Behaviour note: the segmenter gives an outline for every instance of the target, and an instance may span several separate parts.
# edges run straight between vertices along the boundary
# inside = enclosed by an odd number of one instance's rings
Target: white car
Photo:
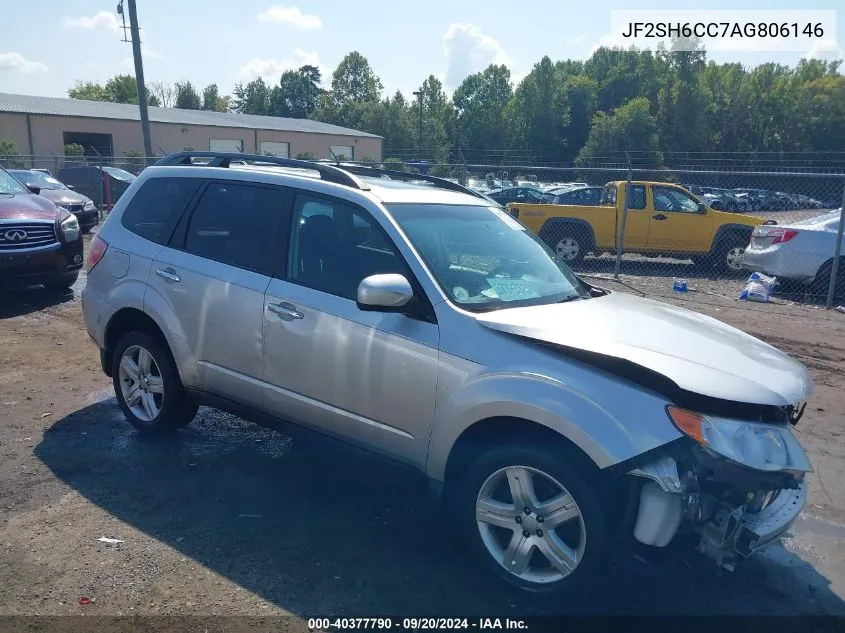
[[[811,285],[815,294],[827,295],[839,223],[842,210],[839,209],[825,214],[788,224],[759,226],[753,230],[751,242],[743,254],[743,267],[749,270],[761,272],[781,278],[788,279]],[[845,265],[840,264],[835,296],[845,296]]]

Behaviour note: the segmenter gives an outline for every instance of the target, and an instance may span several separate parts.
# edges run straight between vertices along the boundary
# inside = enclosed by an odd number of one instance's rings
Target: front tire
[[[186,394],[171,356],[156,339],[143,332],[134,331],[125,335],[115,346],[112,365],[113,383],[118,402],[128,422],[141,432],[148,433],[174,430],[185,426],[190,423],[196,414],[198,407]]]
[[[564,591],[584,584],[606,557],[609,549],[606,527],[606,518],[600,499],[600,487],[587,468],[576,467],[583,461],[569,459],[566,450],[553,451],[529,445],[509,445],[488,450],[473,461],[455,499],[460,524],[477,556],[510,584],[529,592],[551,592]]]

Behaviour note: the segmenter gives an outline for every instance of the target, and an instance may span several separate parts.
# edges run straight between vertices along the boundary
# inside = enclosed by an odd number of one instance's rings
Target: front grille
[[[66,204],[60,205],[70,212],[74,213],[83,211],[84,206],[84,202],[79,204]]]
[[[18,222],[6,223],[0,222],[0,251],[10,252],[48,246],[58,243],[54,222],[37,223],[33,222]]]

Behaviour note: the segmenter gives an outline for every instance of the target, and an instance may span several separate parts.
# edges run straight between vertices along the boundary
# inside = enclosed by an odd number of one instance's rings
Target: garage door
[[[223,152],[243,152],[243,140],[232,140],[210,139],[209,146],[210,151]]]
[[[336,157],[339,159],[353,160],[354,159],[353,148],[352,146],[330,146],[330,150],[329,158],[333,159]]]
[[[289,143],[283,142],[278,142],[262,141],[260,144],[260,150],[262,155],[269,155],[278,157],[289,158]]]

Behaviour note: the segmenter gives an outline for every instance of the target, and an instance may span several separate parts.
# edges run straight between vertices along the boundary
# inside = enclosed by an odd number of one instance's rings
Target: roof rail
[[[317,172],[323,180],[361,190],[370,190],[368,186],[346,170],[335,166],[310,161],[252,154],[206,151],[187,151],[168,154],[157,161],[153,166],[164,166],[191,165],[229,168],[233,162],[250,162],[260,165],[275,165],[292,168],[309,170]],[[194,162],[194,158],[207,158],[209,162]]]
[[[361,176],[387,176],[393,179],[409,181],[422,181],[434,184],[441,188],[474,196],[489,201],[487,197],[471,189],[445,179],[433,176],[402,171],[396,170],[372,167],[366,165],[342,163],[336,168]]]

